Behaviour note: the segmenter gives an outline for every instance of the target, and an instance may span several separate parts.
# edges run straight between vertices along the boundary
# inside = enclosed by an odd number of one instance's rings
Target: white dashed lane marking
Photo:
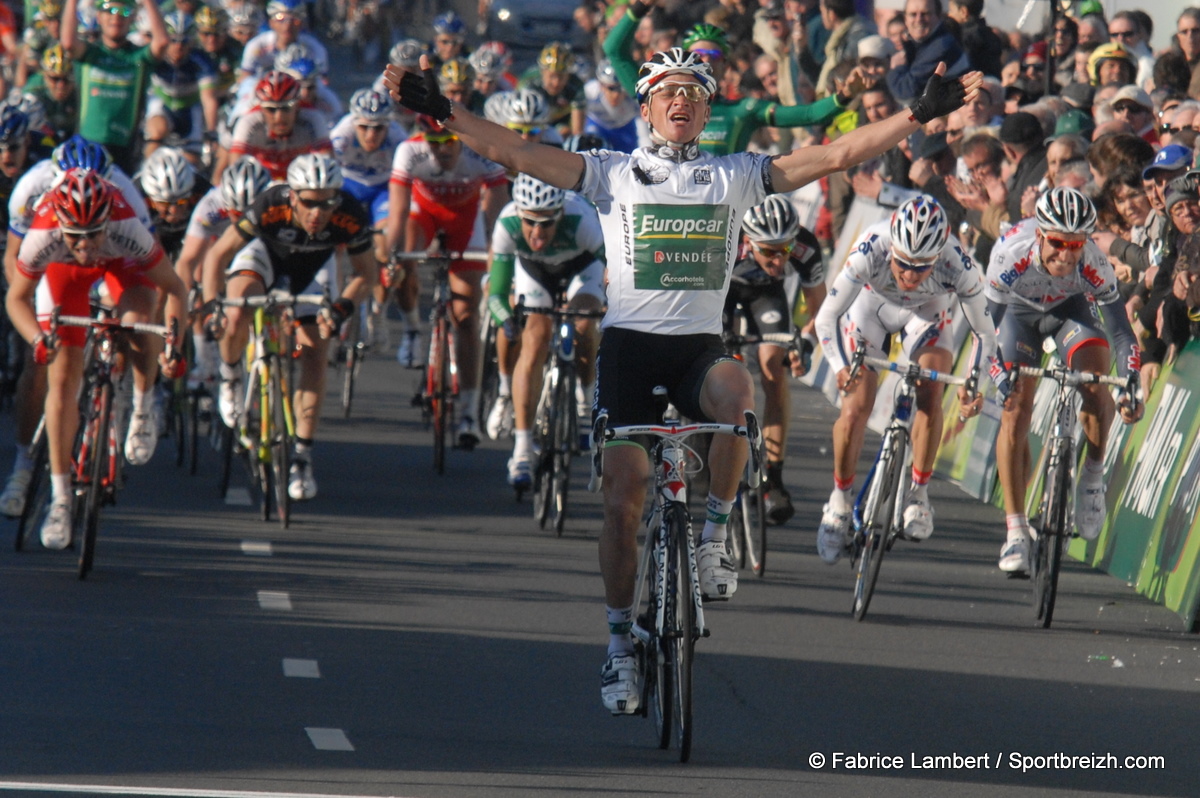
[[[253,502],[248,489],[239,487],[229,487],[226,492],[225,503],[231,506],[252,506]]]
[[[241,549],[242,553],[250,556],[273,556],[272,544],[268,541],[255,541],[247,540],[241,542]]]
[[[280,591],[258,591],[257,596],[259,604],[262,609],[269,610],[288,611],[292,610],[292,606],[289,593]]]
[[[307,659],[284,658],[282,662],[284,677],[319,679],[321,676],[317,660]]]
[[[351,751],[355,750],[346,735],[341,729],[331,728],[306,727],[306,731],[314,747],[319,750],[340,751]]]

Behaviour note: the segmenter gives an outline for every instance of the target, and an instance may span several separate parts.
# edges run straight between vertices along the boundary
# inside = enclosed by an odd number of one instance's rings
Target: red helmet
[[[414,132],[424,135],[444,136],[450,132],[443,125],[431,116],[421,114],[415,117],[414,128]]]
[[[48,198],[55,210],[61,225],[66,229],[84,230],[101,226],[108,220],[114,201],[114,187],[92,170],[76,168],[67,171],[61,180],[49,193]]]
[[[289,74],[279,71],[270,71],[256,85],[255,94],[259,102],[276,103],[288,102],[298,99],[300,87],[296,79]]]

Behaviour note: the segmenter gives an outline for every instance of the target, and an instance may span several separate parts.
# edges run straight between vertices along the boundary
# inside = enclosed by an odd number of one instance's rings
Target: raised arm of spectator
[[[87,49],[87,42],[78,36],[78,24],[60,24],[59,40],[64,50],[76,61],[80,59]],[[78,0],[65,0],[60,17],[61,20],[77,20]]]

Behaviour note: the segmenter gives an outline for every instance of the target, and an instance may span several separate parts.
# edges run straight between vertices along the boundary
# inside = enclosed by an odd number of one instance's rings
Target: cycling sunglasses
[[[333,210],[340,206],[342,202],[342,198],[339,194],[327,199],[311,199],[302,197],[297,194],[295,199],[304,207],[310,209]]]
[[[917,273],[923,273],[928,271],[933,268],[935,261],[931,261],[926,263],[916,263],[905,260],[897,254],[893,253],[893,259],[898,267],[902,270]]]
[[[457,141],[458,139],[457,135],[449,132],[443,133],[424,133],[423,138],[427,143],[437,145],[443,145]]]
[[[358,129],[375,132],[381,131],[386,129],[388,125],[369,123],[359,123],[355,125]]]
[[[548,218],[544,217],[536,217],[519,214],[518,215],[522,222],[533,227],[544,229],[552,226],[558,222],[561,218],[561,213]]]
[[[261,103],[259,107],[265,112],[280,112],[294,110],[298,104],[296,101],[287,101],[289,102],[277,103]]]
[[[101,11],[110,14],[120,16],[127,19],[133,15],[134,11],[133,7],[117,4],[109,5],[108,4],[101,6]]]
[[[709,48],[694,48],[689,51],[702,58],[706,58],[712,61],[719,61],[723,59],[724,55],[723,51],[719,49]]]
[[[1071,241],[1045,234],[1044,238],[1054,249],[1067,251],[1071,252],[1080,250],[1084,247],[1086,240]]]
[[[672,83],[660,84],[649,91],[651,95],[665,95],[669,100],[682,94],[688,102],[699,103],[708,99],[708,95],[704,88],[698,84],[692,83]]]
[[[167,207],[186,207],[194,203],[191,197],[185,197],[177,200],[152,200],[155,204]]]
[[[757,242],[751,242],[754,249],[768,258],[773,257],[790,255],[794,248],[794,243],[789,243],[770,245]]]
[[[539,125],[525,125],[517,123],[511,123],[506,126],[511,130],[518,133],[523,136],[536,136],[541,134],[543,127]]]
[[[62,231],[64,237],[76,240],[93,239],[105,232],[105,226],[83,229],[68,229],[64,228]]]

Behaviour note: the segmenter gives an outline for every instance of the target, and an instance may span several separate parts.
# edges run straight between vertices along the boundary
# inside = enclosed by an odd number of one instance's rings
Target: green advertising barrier
[[[1118,416],[1111,427],[1106,455],[1108,517],[1097,541],[1073,540],[1068,550],[1073,557],[1132,584],[1138,592],[1178,613],[1191,631],[1200,631],[1200,519],[1196,518],[1200,502],[1200,341],[1187,345],[1173,365],[1165,367],[1148,400],[1144,419],[1136,425],[1125,425]],[[957,397],[948,390],[945,403],[946,425],[936,467],[937,475],[954,482],[975,497],[999,505],[1000,495],[995,473],[995,439],[999,429],[999,407],[990,396],[980,417],[959,422]],[[1054,385],[1043,380],[1036,399],[1030,441],[1034,463],[1028,501],[1037,501],[1042,445],[1052,420]],[[965,344],[960,357],[970,350]]]

